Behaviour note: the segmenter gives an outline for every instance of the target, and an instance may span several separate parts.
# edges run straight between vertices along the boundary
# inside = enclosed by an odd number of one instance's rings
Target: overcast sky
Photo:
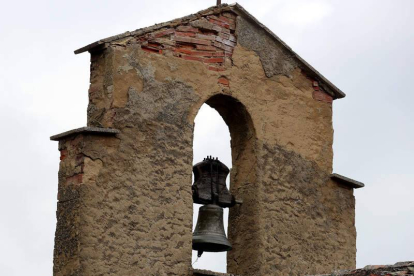
[[[307,61],[347,94],[346,98],[334,102],[334,172],[365,182],[366,188],[356,190],[357,266],[361,267],[370,264],[386,264],[414,259],[414,172],[413,168],[414,148],[414,90],[414,0],[350,0],[346,1],[310,0],[240,0],[240,4],[267,26]],[[85,125],[89,79],[89,53],[74,56],[73,50],[102,38],[184,16],[215,4],[215,0],[169,1],[125,1],[121,0],[79,1],[10,1],[0,0],[0,122],[1,126],[0,149],[0,274],[7,276],[21,275],[51,276],[53,251],[59,156],[56,142],[49,141],[49,136]],[[195,162],[208,154],[217,156],[230,167],[229,137],[227,128],[215,111],[205,106],[196,119],[205,129],[196,127],[194,146]],[[224,258],[220,257],[215,266],[204,266],[219,271],[224,271]],[[202,259],[194,265],[203,268]]]

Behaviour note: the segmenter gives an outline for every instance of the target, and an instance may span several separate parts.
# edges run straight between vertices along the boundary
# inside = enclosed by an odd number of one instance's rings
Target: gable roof
[[[174,27],[181,24],[190,22],[201,18],[202,17],[226,11],[231,11],[240,16],[242,16],[262,29],[272,38],[283,46],[306,70],[309,76],[321,82],[328,93],[332,95],[334,99],[342,98],[347,95],[339,89],[296,53],[284,42],[268,28],[261,23],[253,16],[245,10],[242,6],[237,3],[233,4],[223,4],[209,8],[187,16],[162,23],[156,24],[152,26],[139,29],[131,32],[127,32],[102,39],[78,49],[74,51],[75,54],[79,54],[88,51],[98,50],[106,47],[111,42],[128,37],[139,36],[163,28],[170,27]]]

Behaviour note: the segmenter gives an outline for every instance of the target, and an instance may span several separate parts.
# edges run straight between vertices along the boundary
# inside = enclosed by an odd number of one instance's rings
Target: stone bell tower
[[[218,111],[228,126],[231,134],[232,162],[230,193],[244,202],[230,209],[228,237],[233,249],[228,253],[228,272],[239,275],[301,275],[322,273],[355,267],[356,244],[354,188],[363,187],[362,183],[332,173],[333,152],[332,103],[345,95],[238,4],[222,4],[183,18],[103,39],[77,50],[76,54],[88,51],[91,55],[91,69],[87,126],[53,136],[52,140],[59,141],[60,161],[54,264],[54,276],[131,275],[204,275],[191,267],[192,236],[192,151],[194,119],[202,104],[206,103]]]

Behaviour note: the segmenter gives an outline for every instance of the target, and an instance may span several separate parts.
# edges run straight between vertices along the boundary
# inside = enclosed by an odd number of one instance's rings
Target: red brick
[[[179,48],[191,49],[195,49],[195,46],[197,45],[192,45],[183,44],[179,45]]]
[[[196,56],[214,57],[222,57],[224,56],[224,52],[216,51],[218,52],[204,51],[193,51],[191,54],[191,55]]]
[[[155,48],[153,48],[146,46],[141,46],[141,49],[147,52],[156,53],[161,54],[162,52],[163,51]]]
[[[313,97],[315,100],[324,102],[331,103],[333,102],[333,97],[327,94],[322,91],[314,91],[313,93]]]
[[[141,36],[136,39],[139,43],[141,43],[147,41],[149,39],[148,36],[149,35],[143,35],[145,36]]]
[[[177,29],[178,31],[187,32],[192,32],[196,33],[200,31],[196,28],[189,26],[178,26]]]
[[[152,42],[151,44],[150,41],[147,45],[143,45],[148,47],[151,48],[158,49],[158,47],[162,47],[162,45],[158,43],[154,42],[156,43]]]
[[[208,59],[204,59],[203,62],[208,63],[222,63],[224,62],[224,58],[206,58]]]
[[[172,34],[176,31],[173,29],[167,29],[165,30],[164,30],[152,33],[151,36],[154,38],[156,38],[164,36],[171,34]]]
[[[203,59],[199,57],[190,56],[186,55],[185,55],[180,56],[184,59],[189,60],[199,61],[203,61]]]
[[[208,17],[209,22],[210,22],[216,25],[229,29],[230,27],[230,26],[227,22],[221,21],[215,18],[218,18],[216,17],[210,16]]]
[[[218,71],[216,72],[220,71],[224,71],[227,70],[223,67],[220,67],[208,66],[208,69],[214,71]]]
[[[60,153],[60,160],[64,160],[67,156],[68,155],[68,151],[66,150],[61,150]]]
[[[218,16],[220,17],[215,17],[222,21],[230,24],[231,21],[235,22],[233,20],[229,18],[222,15]]]
[[[232,57],[232,52],[229,52],[225,51],[224,54],[225,57]]]
[[[180,53],[191,54],[192,52],[190,49],[186,48],[177,48],[173,51]]]
[[[218,83],[222,84],[226,86],[229,86],[229,81],[228,79],[224,77],[220,77],[218,80]]]
[[[196,34],[192,32],[177,32],[176,30],[175,34],[176,36],[189,37],[195,37]]]
[[[235,25],[236,27],[235,20],[222,16],[217,17],[215,16],[211,16],[212,19],[220,21],[228,24],[229,25],[229,29],[235,30]]]
[[[217,49],[216,47],[212,46],[200,45],[196,45],[197,50],[212,51],[216,51]]]
[[[193,44],[210,45],[211,45],[211,41],[198,39],[189,37],[177,37],[177,36],[173,38],[175,41],[180,42],[188,43]]]

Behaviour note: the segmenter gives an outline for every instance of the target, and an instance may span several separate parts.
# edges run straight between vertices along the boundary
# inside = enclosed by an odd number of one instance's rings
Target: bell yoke
[[[192,189],[193,199],[194,203],[203,204],[204,206],[200,207],[196,228],[193,234],[192,249],[198,251],[199,258],[204,251],[209,252],[217,252],[230,251],[232,247],[225,234],[223,220],[223,208],[228,207],[232,207],[237,203],[234,196],[232,196],[226,186],[226,180],[229,170],[227,166],[218,160],[208,156],[207,158],[193,166],[194,182]]]

